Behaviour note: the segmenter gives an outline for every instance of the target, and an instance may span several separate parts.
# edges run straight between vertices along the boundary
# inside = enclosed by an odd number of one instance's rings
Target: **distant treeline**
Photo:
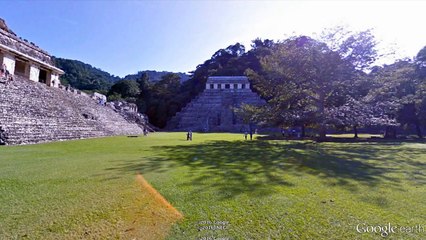
[[[247,123],[254,122],[263,125],[283,127],[300,127],[302,131],[306,128],[315,129],[320,137],[325,137],[326,129],[351,129],[356,133],[359,128],[368,127],[381,127],[386,130],[386,135],[391,137],[396,135],[396,129],[414,128],[420,138],[426,123],[426,47],[420,50],[415,58],[398,60],[391,64],[383,66],[374,66],[375,62],[380,56],[377,51],[375,38],[370,31],[353,32],[340,28],[326,30],[318,39],[307,36],[295,36],[279,41],[257,39],[253,40],[249,52],[242,44],[238,43],[216,51],[211,58],[197,66],[187,81],[182,81],[184,76],[175,73],[143,71],[120,79],[83,63],[76,61],[57,61],[58,66],[66,72],[62,79],[63,83],[67,82],[80,89],[93,90],[100,90],[107,93],[109,100],[124,99],[137,104],[140,112],[147,114],[151,123],[161,128],[165,126],[167,121],[202,91],[209,76],[232,76],[245,75],[249,77],[254,91],[260,94],[268,103],[263,107],[243,106],[238,112]]]
[[[60,77],[62,85],[69,85],[74,88],[91,92],[95,91],[104,93],[108,92],[112,85],[121,80],[136,80],[140,78],[145,72],[153,83],[160,81],[163,76],[173,72],[148,70],[144,71],[139,71],[138,73],[126,75],[124,78],[120,78],[98,68],[94,67],[89,64],[76,60],[53,57],[53,60],[57,68],[64,70],[65,74]],[[182,82],[188,80],[190,76],[184,73],[177,73]]]

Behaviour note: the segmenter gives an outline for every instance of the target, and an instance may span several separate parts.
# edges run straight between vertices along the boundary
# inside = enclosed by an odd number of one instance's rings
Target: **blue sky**
[[[197,65],[208,59],[218,50],[238,42],[242,43],[249,49],[250,41],[258,37],[279,40],[295,34],[311,34],[321,32],[324,28],[339,25],[346,25],[354,30],[373,29],[382,49],[392,48],[397,52],[396,58],[413,57],[426,43],[426,28],[418,26],[424,23],[425,1],[399,1],[395,0],[361,1],[243,1],[209,1],[205,0],[195,1],[182,0],[172,1],[125,1],[103,0],[94,1],[76,0],[72,1],[62,0],[53,1],[45,0],[8,0],[0,2],[3,9],[1,16],[12,30],[19,36],[33,42],[55,56],[80,60],[119,76],[135,73],[140,70],[160,70],[187,72],[195,69]]]

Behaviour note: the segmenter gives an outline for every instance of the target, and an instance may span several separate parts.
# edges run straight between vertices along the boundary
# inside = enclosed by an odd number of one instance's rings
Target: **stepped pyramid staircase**
[[[22,77],[15,76],[15,80],[9,83],[0,83],[0,135],[2,135],[0,143],[11,145],[63,140],[118,135],[126,135],[143,134],[143,128],[135,123],[127,121],[118,113],[108,107],[100,105],[87,96],[68,92],[57,88],[49,87],[45,84],[34,82]]]
[[[213,131],[240,132],[247,128],[247,127],[235,113],[234,109],[239,107],[242,104],[261,105],[265,103],[257,94],[248,89],[223,89],[219,90],[205,89],[201,94],[194,99],[172,118],[168,123],[166,129],[180,131]]]

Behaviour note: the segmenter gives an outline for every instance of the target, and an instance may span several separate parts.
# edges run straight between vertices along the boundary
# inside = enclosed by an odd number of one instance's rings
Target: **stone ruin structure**
[[[122,117],[131,122],[135,122],[140,125],[144,127],[147,131],[154,132],[158,129],[157,128],[149,123],[148,116],[144,114],[142,114],[138,112],[138,108],[136,104],[120,100],[116,100],[118,101],[107,102],[106,105],[113,109],[115,111],[119,113]]]
[[[5,64],[8,71],[14,75],[13,81],[0,82],[0,145],[37,143],[41,142],[118,135],[135,135],[144,133],[144,120],[132,113],[132,117],[123,117],[122,111],[100,104],[88,95],[78,90],[63,87],[60,83],[59,76],[65,72],[54,66],[49,54],[32,43],[17,37],[6,25],[4,21],[0,18],[0,61]]]
[[[214,77],[209,77],[207,81],[205,90],[179,112],[168,122],[167,129],[171,130],[196,131],[201,131],[205,132],[212,131],[238,132],[247,131],[248,127],[236,113],[235,109],[239,107],[244,103],[254,105],[261,105],[266,103],[259,96],[250,89],[250,83],[247,77],[243,76],[216,76]]]
[[[53,87],[57,87],[60,85],[59,76],[64,73],[61,69],[55,67],[48,53],[37,46],[33,43],[21,38],[17,37],[15,33],[8,28],[4,20],[0,18],[0,65],[5,65],[8,72],[14,75],[23,77],[35,82],[40,82]]]

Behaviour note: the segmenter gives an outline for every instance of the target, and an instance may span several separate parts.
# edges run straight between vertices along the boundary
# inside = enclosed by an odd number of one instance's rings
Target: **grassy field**
[[[361,231],[368,226],[384,226],[390,224],[398,227],[397,233],[391,233],[388,239],[426,239],[426,232],[415,228],[419,225],[426,228],[426,143],[314,143],[310,141],[280,141],[266,140],[244,141],[241,134],[194,134],[194,142],[185,141],[185,133],[157,133],[149,136],[136,138],[118,137],[61,142],[26,146],[4,146],[0,148],[0,239],[103,239],[107,238],[138,239],[213,239],[218,238],[243,239],[382,239],[379,233],[358,233],[356,228],[359,223]],[[169,209],[155,200],[136,180],[137,174],[142,174],[148,182],[185,217],[180,220],[174,218]],[[400,232],[401,227],[411,227],[411,232]]]

